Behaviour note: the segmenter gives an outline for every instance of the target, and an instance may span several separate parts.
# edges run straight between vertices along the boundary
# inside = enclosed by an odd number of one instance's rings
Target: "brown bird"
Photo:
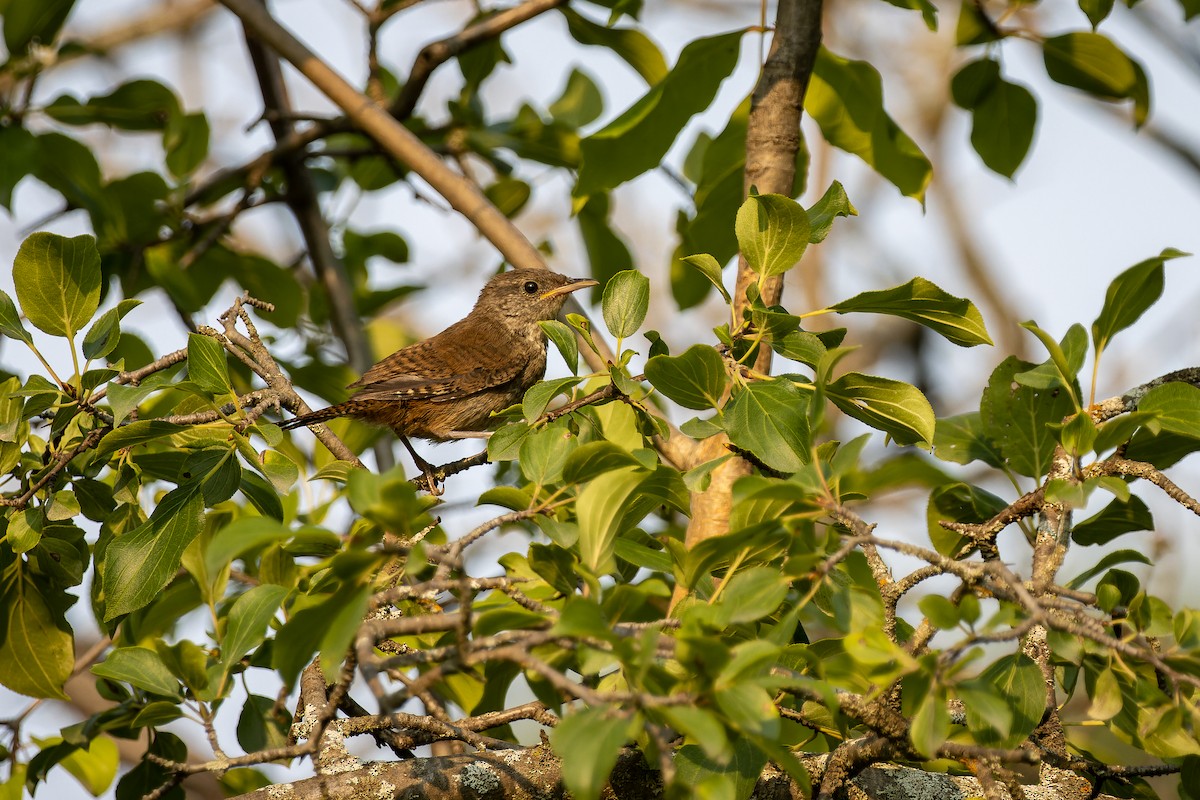
[[[596,280],[568,278],[545,269],[517,269],[494,276],[482,290],[474,307],[467,316],[436,335],[403,348],[377,363],[349,387],[356,390],[350,400],[288,420],[279,425],[284,429],[315,425],[344,415],[391,428],[402,441],[433,488],[430,465],[418,456],[407,439],[411,436],[434,441],[445,441],[483,432],[492,424],[492,415],[522,399],[524,392],[543,377],[547,361],[547,338],[538,322],[556,318],[570,292],[597,284]]]

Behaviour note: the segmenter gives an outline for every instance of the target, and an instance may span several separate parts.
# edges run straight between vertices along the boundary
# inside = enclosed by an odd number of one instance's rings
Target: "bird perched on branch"
[[[292,418],[279,426],[284,429],[309,426],[347,415],[394,430],[434,488],[429,464],[419,457],[407,439],[411,436],[440,442],[477,434],[490,427],[492,415],[522,399],[524,392],[543,377],[547,360],[547,338],[538,322],[556,318],[570,292],[597,284],[596,280],[568,278],[545,269],[517,269],[496,275],[486,284],[469,314],[440,333],[403,348],[380,361],[349,387],[356,390],[350,399],[327,408]]]

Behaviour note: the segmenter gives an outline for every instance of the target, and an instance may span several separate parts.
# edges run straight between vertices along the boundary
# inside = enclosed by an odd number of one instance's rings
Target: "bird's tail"
[[[286,430],[322,423],[344,415],[346,410],[341,403],[327,408],[301,415],[279,423],[280,428]]]

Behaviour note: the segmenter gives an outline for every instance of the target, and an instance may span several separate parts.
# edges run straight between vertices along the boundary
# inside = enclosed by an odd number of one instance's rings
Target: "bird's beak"
[[[563,295],[585,288],[598,285],[598,281],[591,279],[585,279],[573,278],[566,284],[547,291],[540,295],[540,299],[547,299]]]

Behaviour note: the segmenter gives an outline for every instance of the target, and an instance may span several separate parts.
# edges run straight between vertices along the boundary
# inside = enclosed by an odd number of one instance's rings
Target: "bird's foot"
[[[431,496],[439,497],[444,493],[437,473],[439,469],[421,457],[412,446],[406,436],[400,433],[400,439],[412,458],[416,467],[421,471],[424,487]]]
[[[439,479],[438,472],[438,468],[418,456],[414,454],[416,467],[421,471],[423,484],[425,489],[431,496],[440,497],[444,492],[441,482],[444,478]]]

